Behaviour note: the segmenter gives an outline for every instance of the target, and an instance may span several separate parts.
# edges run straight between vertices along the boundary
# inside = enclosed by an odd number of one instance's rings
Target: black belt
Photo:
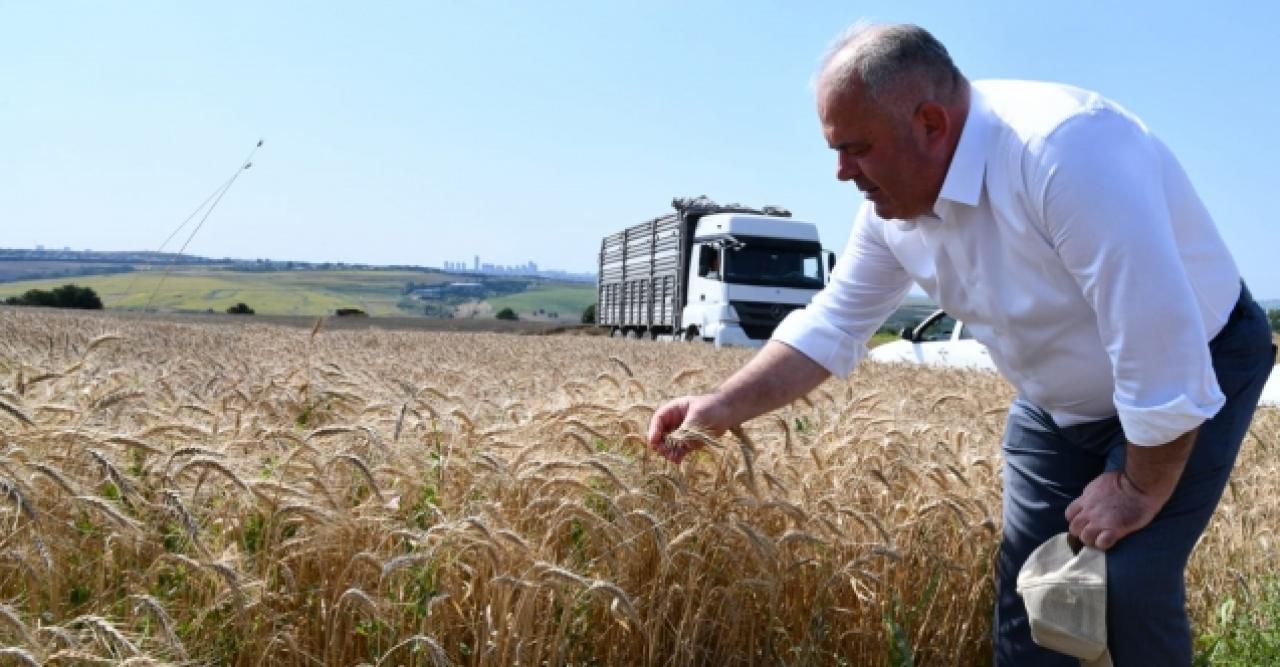
[[[1241,288],[1240,295],[1227,320],[1220,331],[1211,342],[1215,341],[1222,336],[1235,324],[1247,314],[1250,307],[1256,304],[1248,288],[1243,279],[1240,282]]]

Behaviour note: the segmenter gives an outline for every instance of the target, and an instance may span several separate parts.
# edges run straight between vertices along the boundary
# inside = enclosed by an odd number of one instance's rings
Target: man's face
[[[878,216],[885,218],[909,219],[931,212],[946,173],[945,159],[939,164],[936,135],[918,113],[877,104],[865,98],[860,86],[838,91],[819,90],[819,114],[827,142],[838,155],[837,178],[842,181],[852,181],[873,205]]]

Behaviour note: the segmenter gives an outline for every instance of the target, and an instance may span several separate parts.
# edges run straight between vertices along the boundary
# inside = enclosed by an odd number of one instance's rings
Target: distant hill
[[[584,308],[595,301],[595,284],[579,275],[545,271],[543,275],[452,273],[431,267],[358,265],[342,263],[220,258],[141,251],[40,250],[0,248],[0,299],[34,289],[50,289],[70,282],[95,289],[110,310],[150,310],[178,313],[220,312],[237,303],[246,303],[260,315],[289,316],[327,315],[340,308],[356,308],[376,317],[485,318],[508,306],[527,319],[577,322]]]
[[[146,251],[41,250],[0,248],[0,283],[60,276],[76,276],[118,273],[157,267],[228,269],[237,271],[254,272],[351,270],[430,273],[442,273],[438,268],[402,265],[381,266],[335,262],[311,262],[288,260],[217,258]]]
[[[20,295],[30,289],[50,289],[69,282],[94,289],[109,310],[152,310],[175,313],[223,312],[230,306],[244,302],[262,316],[326,316],[341,308],[357,308],[375,317],[489,317],[503,307],[512,307],[522,318],[578,322],[583,309],[595,300],[594,284],[487,276],[458,276],[430,270],[342,269],[243,270],[212,266],[175,266],[166,278],[163,267],[152,266],[125,273],[54,278],[0,283],[0,299]],[[450,288],[463,280],[462,290]]]
[[[197,267],[176,267],[166,278],[161,267],[150,267],[145,270],[113,275],[78,276],[73,279],[61,278],[0,284],[0,298],[20,294],[31,288],[46,289],[69,282],[93,288],[109,310],[142,310],[150,304],[153,309],[172,312],[222,312],[228,307],[242,301],[263,315],[326,315],[339,308],[358,308],[372,315],[409,315],[397,306],[406,283],[411,280],[419,283],[449,279],[439,274],[351,270],[259,272]]]
[[[62,276],[69,277],[88,275],[100,275],[129,272],[135,269],[130,264],[63,261],[14,261],[0,259],[0,283],[56,277]]]
[[[596,302],[597,295],[595,286],[590,284],[562,284],[540,285],[520,293],[495,297],[487,300],[489,304],[495,311],[508,306],[523,317],[527,315],[544,318],[578,320],[587,306]]]

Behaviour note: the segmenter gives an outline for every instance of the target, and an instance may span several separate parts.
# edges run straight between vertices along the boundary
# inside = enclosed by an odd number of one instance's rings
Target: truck
[[[825,286],[834,265],[834,254],[822,248],[816,225],[793,219],[786,209],[769,205],[758,209],[735,204],[721,205],[704,197],[673,199],[672,212],[603,237],[599,251],[596,317],[597,326],[610,328],[613,337],[708,341],[720,346],[762,347],[777,326],[791,311],[804,306]]]

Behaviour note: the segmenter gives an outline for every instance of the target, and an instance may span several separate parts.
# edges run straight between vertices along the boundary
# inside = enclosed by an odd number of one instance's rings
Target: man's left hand
[[[1066,518],[1070,524],[1069,532],[1085,544],[1103,550],[1109,549],[1126,536],[1148,525],[1167,501],[1170,495],[1159,496],[1142,492],[1120,471],[1111,471],[1098,476],[1087,486],[1081,496],[1071,503],[1066,510]]]

